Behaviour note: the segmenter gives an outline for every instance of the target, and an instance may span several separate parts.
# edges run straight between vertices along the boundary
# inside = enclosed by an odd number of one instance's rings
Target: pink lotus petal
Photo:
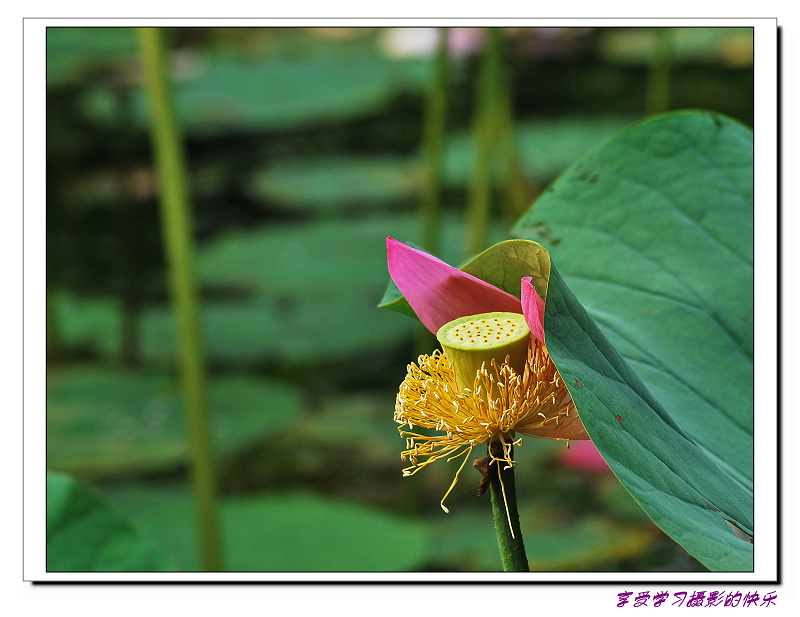
[[[387,238],[387,256],[390,275],[395,283],[424,325],[435,335],[441,326],[459,317],[489,312],[502,311],[521,313],[520,299],[486,282],[449,265],[428,253],[413,248],[391,238]]]
[[[531,283],[532,277],[524,277],[521,281],[521,302],[522,310],[531,333],[540,341],[544,343],[544,336],[543,321],[545,308],[545,304],[538,294],[535,288]]]
[[[570,447],[562,452],[559,461],[564,467],[580,471],[595,473],[603,473],[610,472],[610,468],[593,443],[589,439],[580,441],[570,441]]]

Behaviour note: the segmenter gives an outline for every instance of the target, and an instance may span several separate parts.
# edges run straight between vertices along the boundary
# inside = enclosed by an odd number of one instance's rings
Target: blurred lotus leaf
[[[188,457],[183,415],[176,380],[159,373],[137,374],[92,367],[49,370],[47,396],[47,467],[88,477],[96,477],[169,468],[185,464]],[[301,404],[299,392],[293,386],[249,377],[218,377],[210,382],[210,402],[214,441],[219,456],[231,455],[284,429],[295,420]]]
[[[427,558],[431,539],[427,526],[366,506],[323,496],[287,493],[224,498],[221,505],[221,524],[226,543],[225,565],[227,570],[237,572],[337,572],[405,571],[421,567]],[[168,490],[131,486],[107,492],[107,496],[136,523],[143,533],[174,557],[181,570],[194,571],[199,563],[192,524],[194,516],[189,495],[175,486]]]

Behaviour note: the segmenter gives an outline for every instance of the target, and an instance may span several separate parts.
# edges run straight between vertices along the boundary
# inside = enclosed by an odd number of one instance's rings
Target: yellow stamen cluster
[[[438,349],[431,355],[420,356],[417,364],[412,363],[397,395],[394,419],[399,423],[400,434],[407,439],[406,449],[402,453],[402,460],[409,460],[413,464],[402,471],[404,476],[412,475],[428,464],[443,458],[450,460],[463,456],[463,461],[442,501],[442,509],[448,511],[443,502],[455,485],[473,446],[498,440],[502,445],[503,455],[499,458],[489,452],[493,463],[505,463],[506,467],[515,465],[511,455],[511,445],[521,445],[522,439],[513,439],[516,433],[536,437],[556,439],[586,438],[586,434],[571,397],[545,347],[538,340],[530,346],[523,374],[519,375],[507,362],[500,365],[493,359],[489,368],[484,363],[475,376],[473,387],[459,390],[453,365]],[[439,433],[430,435],[418,431],[419,426]]]

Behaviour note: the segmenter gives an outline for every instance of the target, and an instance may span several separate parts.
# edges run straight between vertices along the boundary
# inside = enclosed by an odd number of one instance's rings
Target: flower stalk
[[[514,468],[506,465],[496,457],[503,456],[501,445],[498,452],[493,452],[489,459],[494,458],[484,475],[489,475],[489,487],[493,518],[503,569],[507,572],[529,572],[529,567],[519,522],[516,496]],[[490,448],[495,448],[500,442],[493,442]]]
[[[501,32],[496,28],[486,28],[487,42],[476,86],[476,107],[473,132],[474,158],[466,210],[467,224],[467,232],[465,255],[470,256],[478,253],[483,250],[487,233],[491,196],[491,179],[493,164],[492,157],[497,136],[499,96],[498,88],[500,75],[502,70],[502,47]]]
[[[138,28],[145,82],[145,92],[149,102],[152,126],[151,131],[156,165],[158,172],[164,239],[169,268],[171,294],[178,327],[179,353],[182,386],[186,412],[193,489],[197,517],[202,569],[206,571],[222,571],[222,551],[218,513],[218,501],[208,406],[208,384],[201,334],[198,292],[194,272],[194,255],[187,169],[175,111],[173,97],[167,74],[166,49],[161,28]]]
[[[428,251],[435,253],[438,249],[439,235],[442,163],[442,154],[446,120],[448,71],[448,28],[442,28],[438,30],[439,40],[435,62],[434,77],[429,89],[425,112],[423,139],[423,178],[420,208],[421,234],[423,247]]]

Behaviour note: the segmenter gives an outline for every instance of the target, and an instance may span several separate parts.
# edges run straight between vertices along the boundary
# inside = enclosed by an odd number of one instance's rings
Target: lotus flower
[[[393,280],[423,324],[436,335],[443,347],[411,364],[397,396],[395,414],[401,435],[407,439],[407,447],[402,453],[403,460],[410,460],[411,466],[403,470],[405,476],[412,475],[428,464],[442,458],[449,460],[464,458],[441,504],[445,511],[444,501],[452,490],[473,448],[480,444],[488,443],[491,462],[513,467],[511,447],[523,444],[520,435],[563,440],[589,439],[571,397],[546,349],[543,324],[544,304],[528,277],[521,279],[521,299],[423,252],[388,237],[387,242],[388,267]],[[433,435],[417,432],[417,427],[433,430]]]

